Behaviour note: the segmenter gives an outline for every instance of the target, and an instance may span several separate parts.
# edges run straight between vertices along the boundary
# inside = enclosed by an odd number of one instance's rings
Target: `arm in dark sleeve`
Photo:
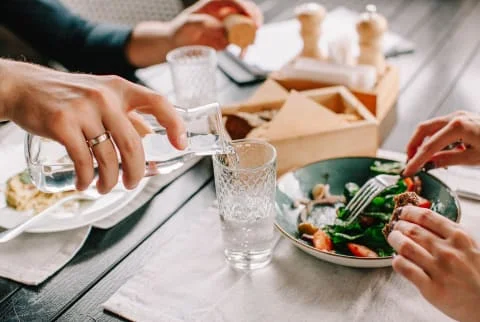
[[[52,59],[56,60],[72,71],[79,71],[100,74],[117,74],[129,78],[133,75],[134,67],[129,64],[125,55],[125,46],[131,34],[131,28],[106,24],[96,24],[88,21],[74,14],[56,0],[0,0],[0,23],[12,32],[31,44],[36,50]]]

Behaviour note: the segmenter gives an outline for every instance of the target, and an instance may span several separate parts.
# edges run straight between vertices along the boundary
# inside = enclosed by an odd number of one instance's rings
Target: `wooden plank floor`
[[[0,279],[0,321],[7,321],[108,321],[119,319],[103,312],[100,305],[145,264],[155,253],[160,245],[168,242],[168,225],[179,225],[184,217],[205,211],[214,198],[211,165],[206,159],[162,191],[148,204],[121,223],[108,231],[94,230],[81,252],[63,269],[40,287],[24,287],[10,281]],[[480,110],[477,104],[480,98],[477,82],[480,65],[480,37],[476,36],[480,28],[480,3],[474,0],[392,0],[378,2],[378,10],[387,16],[392,30],[416,42],[415,54],[392,58],[391,62],[399,66],[401,71],[401,94],[397,105],[398,113],[398,122],[384,143],[385,148],[402,151],[416,124],[433,116],[449,113],[458,109]],[[266,23],[292,18],[292,7],[305,1],[290,0],[256,0],[265,12]],[[239,86],[233,83],[224,75],[219,72],[218,78],[220,102],[225,103],[242,100],[251,95],[257,86]],[[168,70],[159,68],[151,71],[151,81],[168,95],[172,92]],[[320,2],[330,9],[342,5],[357,11],[361,11],[370,0],[352,0],[344,1],[329,0]]]

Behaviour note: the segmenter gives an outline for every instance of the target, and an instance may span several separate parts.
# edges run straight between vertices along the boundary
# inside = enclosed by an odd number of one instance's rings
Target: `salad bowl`
[[[325,160],[317,162],[287,173],[279,178],[277,184],[275,225],[282,235],[294,245],[309,254],[326,261],[344,266],[369,268],[391,266],[393,255],[393,251],[386,241],[382,233],[382,228],[388,221],[391,211],[388,207],[388,198],[395,197],[389,195],[379,198],[370,208],[375,210],[374,226],[363,228],[359,223],[354,235],[337,223],[343,207],[348,200],[340,201],[342,196],[348,197],[352,186],[360,187],[369,179],[380,173],[388,173],[389,168],[394,169],[399,167],[398,162],[386,159],[366,157],[346,157]],[[415,179],[421,182],[421,192],[418,190],[427,207],[456,222],[460,220],[461,213],[459,201],[454,192],[444,183],[432,175],[421,171]],[[320,227],[334,247],[326,250],[314,246],[299,229],[301,222],[311,223],[316,227]],[[306,214],[305,207],[301,201],[314,199],[312,195],[312,190],[320,185],[328,188],[328,193],[335,197],[336,202],[329,204],[323,204],[317,209]],[[366,245],[373,250],[374,257],[363,256],[351,245]],[[401,180],[396,188],[398,193],[409,188]],[[378,205],[378,201],[387,200],[384,205]],[[412,182],[408,178],[407,183]]]

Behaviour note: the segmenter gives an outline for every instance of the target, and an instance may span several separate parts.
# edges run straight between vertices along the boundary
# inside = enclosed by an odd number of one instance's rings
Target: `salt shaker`
[[[243,50],[250,45],[254,43],[256,35],[257,27],[255,23],[251,18],[244,15],[236,14],[231,14],[224,19],[224,24],[227,31],[228,39],[229,43],[234,44],[238,46]]]
[[[300,56],[318,59],[324,59],[324,58],[319,48],[319,42],[321,34],[321,25],[326,14],[326,9],[321,5],[314,3],[306,3],[295,8],[295,13],[300,23],[301,27],[300,33],[303,40],[303,49]]]
[[[344,33],[339,35],[333,39],[329,41],[328,46],[328,57],[330,62],[338,64],[353,66],[356,64],[356,58],[354,54],[355,50],[356,42],[351,35],[347,33]]]
[[[362,14],[356,25],[357,33],[358,31],[360,52],[358,60],[358,64],[371,65],[375,67],[379,76],[380,76],[385,72],[386,66],[385,58],[383,53],[382,44],[383,36],[387,29],[388,25],[387,20],[381,15],[376,12],[376,7],[373,5],[367,5],[366,12]]]

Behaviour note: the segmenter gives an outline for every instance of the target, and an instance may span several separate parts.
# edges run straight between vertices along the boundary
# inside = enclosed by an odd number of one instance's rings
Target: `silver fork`
[[[359,190],[346,206],[346,210],[347,210],[349,214],[346,220],[347,224],[352,223],[365,208],[371,203],[373,199],[385,189],[396,184],[401,177],[398,175],[390,175],[382,174],[374,177],[368,180]]]
[[[49,214],[53,211],[59,208],[68,202],[73,201],[94,201],[100,198],[102,196],[94,189],[90,189],[79,193],[71,195],[59,200],[59,201],[35,215],[23,223],[13,228],[4,231],[0,233],[0,243],[4,243],[9,241],[13,239],[21,234],[26,230],[31,227],[36,223],[40,221]]]

